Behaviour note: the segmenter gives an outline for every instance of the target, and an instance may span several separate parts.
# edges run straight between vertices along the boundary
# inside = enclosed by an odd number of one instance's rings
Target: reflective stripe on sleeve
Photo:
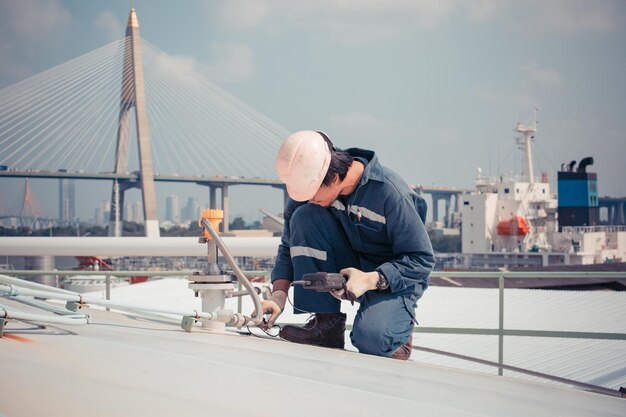
[[[290,247],[290,253],[292,258],[298,256],[305,256],[314,258],[319,260],[326,261],[327,259],[327,252],[325,251],[315,249],[310,247],[300,246]]]

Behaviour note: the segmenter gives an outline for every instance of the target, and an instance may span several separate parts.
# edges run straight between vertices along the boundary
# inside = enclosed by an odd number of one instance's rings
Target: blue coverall
[[[426,203],[393,171],[380,165],[374,152],[357,148],[345,150],[366,165],[358,186],[352,194],[340,197],[328,208],[305,202],[299,202],[289,199],[284,210],[284,228],[271,281],[279,279],[300,280],[303,274],[322,271],[337,272],[346,267],[354,267],[366,272],[377,270],[384,274],[390,285],[386,291],[368,291],[357,300],[360,304],[350,336],[353,345],[362,353],[390,357],[396,349],[407,342],[412,330],[416,303],[428,285],[428,277],[434,265],[432,245],[425,229]],[[329,294],[308,290],[296,285],[294,291],[295,312],[340,313],[340,302]]]

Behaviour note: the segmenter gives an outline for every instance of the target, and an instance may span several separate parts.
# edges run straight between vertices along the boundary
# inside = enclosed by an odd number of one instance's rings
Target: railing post
[[[503,370],[502,366],[504,361],[503,360],[504,338],[504,273],[502,272],[499,276],[499,319],[498,336],[499,340],[498,357],[498,375],[503,376]]]
[[[110,300],[110,287],[111,283],[110,274],[106,274],[105,279],[105,285],[106,283],[105,290],[105,296],[106,300]],[[106,311],[110,311],[110,310],[107,306]]]
[[[238,296],[237,299],[238,307],[237,312],[241,314],[242,312],[242,296]],[[238,291],[242,291],[242,284],[239,280],[238,282],[237,289]]]

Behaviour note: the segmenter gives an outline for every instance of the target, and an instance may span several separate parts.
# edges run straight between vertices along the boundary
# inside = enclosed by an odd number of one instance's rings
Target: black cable
[[[266,335],[272,338],[279,338],[279,334],[274,335],[270,333],[264,329],[260,327],[259,327]],[[261,338],[264,338],[261,336],[257,335],[250,330],[248,325],[246,327],[248,331],[248,333],[246,334]],[[273,327],[278,327],[280,333],[281,326],[277,325],[273,325],[271,329],[275,328]]]
[[[270,333],[266,330],[260,327],[257,327],[260,329],[268,336],[272,338],[280,338],[281,340],[286,340],[281,338],[280,337],[280,333],[281,327],[280,325],[274,324],[269,330],[274,329],[272,328],[278,327],[279,331],[279,333],[275,335],[274,335]],[[307,321],[311,319],[311,317],[315,317],[315,313],[298,308],[293,304],[288,295],[287,296],[287,300],[294,310],[301,311],[299,312],[310,314],[310,316]],[[247,335],[251,335],[256,337],[263,338],[262,336],[257,335],[250,330],[249,326],[246,326],[246,327],[248,331]]]
[[[287,300],[291,306],[292,306],[294,310],[298,310],[299,312],[306,313],[311,315],[315,315],[315,313],[313,312],[308,311],[300,309],[300,308],[295,307],[295,306],[291,301],[288,294],[287,295]]]

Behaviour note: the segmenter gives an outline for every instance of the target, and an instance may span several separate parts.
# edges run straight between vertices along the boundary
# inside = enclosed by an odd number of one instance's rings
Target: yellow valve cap
[[[219,233],[219,226],[224,217],[223,210],[215,209],[204,209],[201,214],[201,219],[199,222],[199,226],[202,227],[202,220],[206,220],[209,221],[215,231]],[[208,240],[212,239],[210,234],[208,230],[203,229],[204,237]]]

